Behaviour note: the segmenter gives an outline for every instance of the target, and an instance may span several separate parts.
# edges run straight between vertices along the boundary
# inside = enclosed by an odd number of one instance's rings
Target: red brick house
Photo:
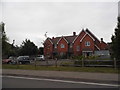
[[[65,56],[66,58],[74,55],[75,56],[81,55],[88,56],[94,55],[94,52],[97,51],[104,50],[108,49],[108,45],[103,41],[103,38],[101,38],[101,41],[98,39],[97,38],[94,34],[87,29],[86,30],[82,30],[79,34],[80,35],[76,35],[76,34],[74,31],[72,36],[65,36],[53,38],[47,38],[44,43],[44,55],[48,57],[54,58],[56,55],[61,56]]]

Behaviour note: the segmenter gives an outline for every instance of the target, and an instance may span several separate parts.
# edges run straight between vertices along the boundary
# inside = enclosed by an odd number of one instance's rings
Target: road
[[[110,84],[103,84],[99,83],[85,82],[76,81],[60,80],[52,79],[36,78],[25,77],[11,76],[3,76],[2,79],[2,88],[118,88],[118,85]]]

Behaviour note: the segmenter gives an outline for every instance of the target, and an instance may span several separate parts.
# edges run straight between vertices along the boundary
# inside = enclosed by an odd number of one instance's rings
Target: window
[[[63,44],[61,44],[61,48],[65,48],[65,45]]]
[[[90,46],[90,41],[86,41],[85,44],[85,46]]]
[[[77,46],[76,49],[76,51],[80,51],[80,46]]]
[[[54,48],[57,48],[57,45],[55,43]]]
[[[72,42],[70,45],[70,48],[72,48]]]

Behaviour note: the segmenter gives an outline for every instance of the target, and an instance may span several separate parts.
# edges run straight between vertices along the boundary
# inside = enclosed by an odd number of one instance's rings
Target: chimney
[[[101,43],[103,40],[103,38],[101,38]]]
[[[54,39],[54,37],[51,38]]]
[[[73,32],[73,36],[77,35],[76,34],[76,32]]]

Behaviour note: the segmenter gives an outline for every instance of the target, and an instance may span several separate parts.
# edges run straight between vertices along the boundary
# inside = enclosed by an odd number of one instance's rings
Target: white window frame
[[[62,48],[65,48],[65,45],[63,43],[59,46]]]
[[[90,46],[90,41],[86,41],[85,44],[85,46]]]

